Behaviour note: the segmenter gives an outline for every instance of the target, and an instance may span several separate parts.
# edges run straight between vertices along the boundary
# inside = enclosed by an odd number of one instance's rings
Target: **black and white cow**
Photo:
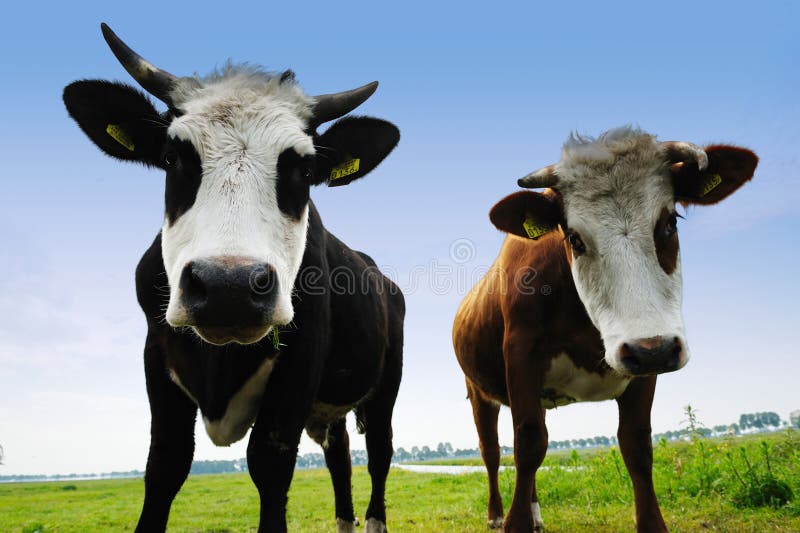
[[[323,446],[335,493],[337,531],[354,531],[356,524],[351,495],[349,442],[344,416],[353,409],[366,439],[373,493],[366,513],[366,531],[385,531],[384,489],[392,452],[391,417],[401,377],[404,300],[397,287],[380,274],[369,256],[352,250],[326,230],[308,193],[311,185],[344,185],[369,173],[392,151],[399,139],[399,130],[389,122],[367,117],[346,117],[318,135],[316,127],[351,112],[375,91],[377,82],[347,92],[314,97],[304,94],[290,71],[274,75],[253,68],[230,65],[206,78],[176,77],[150,64],[125,45],[105,24],[102,33],[119,61],[144,89],[167,104],[169,110],[160,114],[144,94],[122,83],[99,80],[75,81],[63,91],[66,108],[90,139],[108,155],[166,171],[165,216],[162,228],[136,269],[137,296],[149,324],[144,354],[151,418],[151,442],[145,477],[145,497],[137,531],[165,530],[172,501],[188,474],[193,455],[195,418],[199,407],[209,437],[221,447],[240,440],[252,426],[247,455],[250,474],[258,490],[261,503],[259,531],[286,531],[285,507],[302,429]],[[349,276],[358,282],[332,285],[333,273]]]

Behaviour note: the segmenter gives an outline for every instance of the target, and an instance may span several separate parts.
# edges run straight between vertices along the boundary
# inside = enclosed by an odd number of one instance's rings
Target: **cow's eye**
[[[301,169],[301,174],[304,180],[310,183],[312,180],[314,175],[313,168],[309,163],[308,165],[304,165]]]
[[[174,167],[177,162],[178,157],[176,152],[172,150],[165,152],[162,162],[165,168],[169,168]]]
[[[567,236],[568,241],[575,255],[581,255],[585,253],[586,249],[585,245],[578,233],[573,231],[570,231]]]
[[[664,229],[664,233],[665,237],[671,237],[677,233],[677,215],[673,212],[668,218],[665,224]]]

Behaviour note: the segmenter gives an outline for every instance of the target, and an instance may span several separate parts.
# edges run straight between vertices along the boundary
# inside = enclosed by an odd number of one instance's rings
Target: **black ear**
[[[325,182],[331,187],[345,185],[364,176],[376,167],[393,149],[397,145],[400,135],[398,128],[389,122],[371,117],[346,117],[336,122],[323,134],[315,139],[316,151],[316,178],[315,185]]]
[[[139,91],[127,85],[103,80],[81,80],[68,85],[64,90],[63,99],[69,114],[93,142],[108,155],[123,160],[137,161],[152,166],[160,166],[161,151],[165,140],[167,124],[147,97]]]
[[[519,191],[504,198],[491,209],[489,216],[491,221],[499,230],[525,238],[536,239],[556,229],[563,221],[562,210],[559,199],[551,194],[528,191]]]

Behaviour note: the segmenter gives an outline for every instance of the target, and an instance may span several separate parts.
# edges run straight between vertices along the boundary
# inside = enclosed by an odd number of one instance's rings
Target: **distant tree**
[[[410,453],[402,447],[399,447],[394,453],[394,460],[397,462],[405,462],[411,460],[412,458]]]
[[[2,445],[0,445],[0,465],[4,464],[3,463],[4,455],[4,451]]]
[[[747,414],[741,414],[740,417],[739,421],[739,425],[742,430],[746,430],[750,428],[751,426],[751,415]]]
[[[796,428],[800,428],[800,410],[796,410],[790,413],[790,424],[791,426]]]
[[[764,421],[765,425],[770,426],[777,428],[781,426],[781,421],[780,417],[777,413],[773,412],[765,412],[764,415]]]

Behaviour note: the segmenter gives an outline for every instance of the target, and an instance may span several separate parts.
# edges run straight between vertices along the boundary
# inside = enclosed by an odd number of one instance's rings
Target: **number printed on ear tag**
[[[523,227],[527,235],[531,239],[536,239],[550,231],[549,227],[537,223],[532,215],[527,215],[523,223]]]
[[[329,180],[333,181],[353,174],[359,171],[360,163],[360,159],[356,158],[347,161],[340,165],[332,168],[330,175]]]
[[[700,193],[701,198],[706,195],[717,187],[722,181],[720,174],[712,174],[708,176],[708,177]]]

